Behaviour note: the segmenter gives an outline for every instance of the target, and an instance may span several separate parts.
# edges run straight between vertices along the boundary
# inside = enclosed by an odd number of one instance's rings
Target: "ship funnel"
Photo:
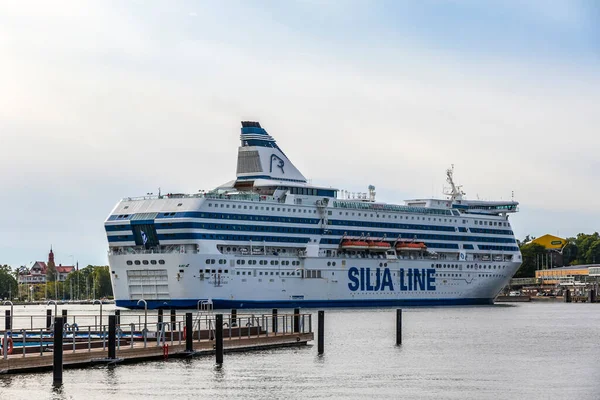
[[[240,135],[241,145],[238,150],[237,177],[237,181],[252,181],[258,179],[268,179],[293,182],[306,183],[306,179],[287,157],[279,147],[273,137],[269,135],[265,129],[261,127],[259,122],[247,121],[242,121],[241,136]]]

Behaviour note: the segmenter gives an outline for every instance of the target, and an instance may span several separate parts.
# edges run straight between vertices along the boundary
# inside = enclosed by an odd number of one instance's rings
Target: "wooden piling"
[[[162,324],[163,322],[163,309],[158,309],[158,324]]]
[[[396,345],[401,345],[402,343],[402,309],[397,309],[396,316]]]
[[[116,316],[115,320],[117,325],[120,325],[121,321],[120,323],[120,310],[115,310],[114,312],[115,318]]]
[[[572,302],[571,293],[569,289],[565,289],[563,293],[564,302],[569,303],[571,303]]]
[[[112,315],[109,315],[108,338],[108,358],[113,360],[116,359],[116,316]]]
[[[276,309],[272,309],[272,331],[273,333],[277,333],[278,329],[278,323],[277,325],[278,320],[277,318],[278,310]]]
[[[293,323],[293,332],[296,333],[300,332],[300,310],[299,308],[295,308],[294,310]]]
[[[170,321],[172,326],[171,330],[176,330],[176,311],[175,309],[171,309],[170,312]]]
[[[223,364],[223,315],[218,313],[215,317],[216,332],[215,337],[216,362],[219,366]]]
[[[318,354],[321,355],[324,353],[324,311],[318,311]]]
[[[5,311],[5,330],[7,331],[12,329],[11,318],[10,310],[8,309],[6,310]]]
[[[68,321],[67,309],[65,309],[61,310],[61,311],[64,322],[65,323],[69,322]]]
[[[64,321],[62,317],[56,317],[54,326],[53,351],[53,384],[58,385],[62,384],[63,378],[63,325]]]
[[[52,324],[52,311],[51,309],[47,309],[46,312],[46,328],[49,329]]]
[[[232,327],[236,327],[237,325],[237,311],[236,309],[232,309],[231,312],[231,325]]]
[[[185,316],[186,316],[185,323],[185,334],[186,352],[191,353],[193,352],[193,330],[192,313],[186,313]],[[199,329],[198,335],[200,335],[200,331]]]

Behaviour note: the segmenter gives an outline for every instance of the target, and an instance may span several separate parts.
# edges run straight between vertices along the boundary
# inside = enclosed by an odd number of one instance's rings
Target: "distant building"
[[[540,269],[560,267],[564,266],[564,262],[562,250],[568,242],[567,240],[550,234],[546,234],[531,241],[530,243],[534,243],[543,246],[546,250],[546,256],[536,260],[536,269]]]
[[[73,266],[62,266],[62,263],[56,266],[54,262],[54,254],[52,248],[51,248],[49,253],[47,262],[41,261],[37,261],[30,263],[27,267],[23,268],[19,271],[18,282],[20,284],[37,284],[46,283],[48,268],[54,266],[57,274],[57,281],[62,282],[66,280],[67,275],[76,268]]]
[[[567,244],[567,240],[559,237],[548,234],[546,234],[531,241],[544,247],[548,250],[553,250],[560,251]]]
[[[591,265],[578,265],[535,271],[535,277],[539,280],[541,284],[548,285],[577,286],[592,282],[597,282],[598,278],[600,275],[600,264],[593,264]]]

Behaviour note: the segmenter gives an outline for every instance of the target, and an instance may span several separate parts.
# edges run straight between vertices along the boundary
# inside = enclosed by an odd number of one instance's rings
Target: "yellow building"
[[[540,283],[549,285],[562,284],[572,284],[576,282],[586,282],[589,274],[590,276],[590,267],[593,271],[599,265],[577,265],[573,266],[570,266],[559,268],[548,269],[535,271],[535,277],[540,280]]]
[[[532,243],[535,243],[545,247],[548,250],[560,250],[567,244],[567,240],[559,237],[547,234],[533,240]]]

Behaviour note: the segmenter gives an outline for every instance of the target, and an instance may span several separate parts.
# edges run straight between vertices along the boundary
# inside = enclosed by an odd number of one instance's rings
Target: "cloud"
[[[381,201],[397,202],[406,197],[440,195],[445,169],[455,163],[456,175],[471,198],[510,198],[512,190],[525,208],[551,209],[559,216],[573,208],[573,199],[578,199],[577,209],[597,216],[592,199],[598,196],[596,151],[600,146],[595,130],[600,122],[596,107],[600,100],[600,77],[594,64],[565,57],[554,62],[426,48],[418,41],[348,41],[340,47],[342,33],[329,32],[322,42],[279,17],[285,10],[260,9],[242,4],[238,7],[205,6],[190,14],[188,5],[112,7],[79,5],[68,10],[43,5],[31,12],[12,3],[1,10],[12,23],[0,25],[0,88],[0,144],[3,148],[1,184],[12,197],[6,207],[16,210],[0,231],[0,240],[13,249],[6,254],[27,254],[51,240],[64,248],[81,249],[90,264],[106,257],[102,221],[120,197],[155,191],[159,187],[171,192],[206,190],[231,179],[235,171],[240,119],[258,119],[300,169],[315,182],[358,192],[376,184]],[[561,216],[555,223],[562,232],[588,229],[581,218],[576,225]],[[345,14],[341,22],[330,9],[329,20],[341,27],[356,17],[356,12]],[[529,234],[540,220],[517,216]]]

